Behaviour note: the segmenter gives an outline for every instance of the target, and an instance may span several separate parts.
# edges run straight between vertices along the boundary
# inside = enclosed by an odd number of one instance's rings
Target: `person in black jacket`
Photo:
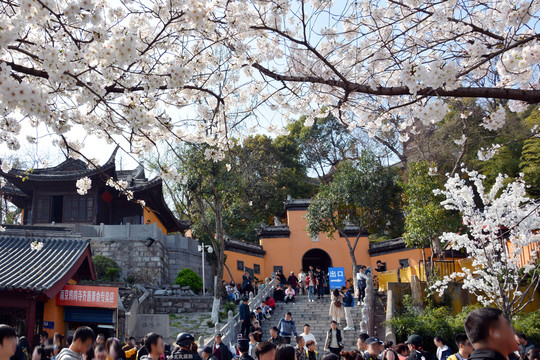
[[[214,338],[213,354],[214,356],[217,360],[230,360],[234,357],[230,350],[226,345],[222,343],[222,335],[220,334],[216,334]]]
[[[279,280],[279,284],[281,287],[285,287],[287,284],[287,280],[281,270],[278,270],[276,274],[277,279]]]
[[[342,348],[344,347],[343,342],[341,331],[338,327],[338,323],[335,321],[331,321],[331,328],[328,330],[324,348],[325,351],[329,351],[339,356]]]
[[[248,302],[249,302],[249,298],[248,297],[244,297],[242,302],[239,306],[239,316],[241,323],[241,332],[242,336],[246,339],[248,338],[249,330],[251,326],[251,313],[250,308]]]
[[[406,360],[435,360],[435,357],[428,352],[423,350],[423,340],[421,336],[416,334],[411,334],[405,344],[409,346],[410,354]]]
[[[473,311],[468,315],[465,321],[465,328],[467,335],[475,350],[469,358],[469,360],[503,360],[507,359],[509,354],[514,353],[520,349],[515,339],[515,334],[509,320],[504,317],[501,310],[493,308],[481,308]]]
[[[239,339],[237,343],[237,348],[240,354],[239,360],[254,360],[249,354],[249,341],[246,339]]]
[[[324,273],[318,265],[314,274],[315,279],[316,277],[317,283],[317,291],[318,299],[324,298],[324,294],[325,290],[324,289],[325,275]]]
[[[278,285],[274,291],[273,293],[273,297],[276,302],[279,301],[283,302],[285,297],[285,293],[281,285]]]
[[[195,339],[190,333],[184,332],[177,335],[176,343],[177,347],[173,351],[167,358],[167,360],[202,360],[199,354],[195,351],[193,351],[193,346]]]
[[[370,337],[365,340],[367,349],[364,353],[364,359],[367,360],[376,360],[378,359],[380,354],[384,351],[384,342],[378,338],[376,337]]]

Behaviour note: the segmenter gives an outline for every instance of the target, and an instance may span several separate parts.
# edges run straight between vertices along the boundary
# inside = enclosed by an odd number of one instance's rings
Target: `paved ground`
[[[211,317],[211,311],[206,312],[195,312],[176,314],[169,314],[170,337],[170,341],[174,342],[177,334],[184,331],[192,333],[197,341],[201,335],[205,338],[212,338],[214,331],[214,327],[209,327],[207,323]]]

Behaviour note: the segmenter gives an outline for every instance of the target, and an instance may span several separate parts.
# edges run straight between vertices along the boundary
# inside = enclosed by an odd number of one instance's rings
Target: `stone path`
[[[315,303],[307,302],[307,296],[298,296],[295,304],[291,303],[287,304],[281,303],[277,303],[277,308],[274,315],[271,319],[264,322],[263,327],[263,339],[266,340],[270,337],[270,327],[277,326],[279,319],[283,317],[289,311],[291,312],[297,328],[298,334],[302,334],[304,324],[309,324],[311,328],[311,332],[316,338],[318,345],[318,351],[322,352],[327,332],[330,327],[331,318],[329,315],[330,297],[328,294],[324,299],[318,300],[315,297]],[[357,338],[360,333],[360,308],[356,305],[352,310],[352,314],[356,329],[348,331],[343,331],[346,326],[345,318],[341,319],[339,328],[342,329],[343,340],[345,346],[344,350],[348,351],[356,349]]]

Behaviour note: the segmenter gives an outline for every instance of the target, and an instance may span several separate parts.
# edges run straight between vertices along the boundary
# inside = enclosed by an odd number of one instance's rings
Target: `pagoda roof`
[[[132,191],[135,199],[144,200],[147,206],[159,219],[169,232],[182,232],[190,228],[190,223],[176,218],[164,200],[162,179],[158,176],[151,179],[146,178],[144,167],[140,165],[133,170],[116,170],[115,160],[118,149],[117,147],[105,164],[95,167],[88,164],[81,160],[70,158],[56,166],[47,168],[30,170],[12,169],[7,173],[0,170],[0,176],[4,177],[9,183],[0,189],[1,193],[6,195],[11,202],[20,208],[24,208],[24,204],[32,197],[36,183],[42,184],[46,182],[63,184],[69,182],[75,191],[75,182],[80,179],[86,177],[92,178],[94,186],[100,182],[105,184],[109,177],[127,182],[126,190]]]
[[[290,231],[289,227],[285,224],[276,225],[270,226],[265,224],[261,224],[260,228],[258,230],[258,234],[260,238],[286,238],[290,237]]]
[[[0,291],[13,291],[30,292],[46,295],[49,299],[53,298],[68,281],[75,276],[95,280],[95,274],[92,261],[89,241],[81,239],[80,235],[71,233],[71,229],[19,226],[11,226],[4,232],[0,234],[0,273]],[[32,250],[31,242],[42,242],[44,247],[39,250]]]
[[[18,189],[23,193],[31,196],[36,183],[60,183],[73,182],[85,177],[94,178],[100,176],[105,179],[109,176],[114,176],[115,166],[115,160],[118,148],[116,148],[106,163],[99,167],[90,166],[82,160],[70,158],[56,166],[47,168],[26,170],[13,168],[7,173],[0,169],[0,176],[4,177],[9,183]],[[2,191],[14,197],[19,196],[13,189],[3,188]]]
[[[312,199],[295,199],[290,196],[288,196],[286,201],[284,201],[284,204],[285,210],[307,210],[310,204],[311,200]]]

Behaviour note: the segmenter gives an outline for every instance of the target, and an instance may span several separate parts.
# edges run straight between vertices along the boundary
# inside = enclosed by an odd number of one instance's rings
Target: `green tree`
[[[253,242],[258,242],[257,230],[262,222],[267,222],[275,215],[283,214],[283,201],[289,195],[298,198],[310,197],[315,193],[316,185],[306,176],[306,168],[299,161],[299,150],[297,145],[283,137],[279,137],[274,140],[264,135],[256,135],[244,139],[243,143],[235,146],[229,151],[229,157],[240,189],[237,200],[225,214],[224,228],[227,234],[231,237]]]
[[[283,201],[288,194],[295,196],[310,196],[315,186],[310,183],[305,173],[305,168],[298,163],[294,145],[280,138],[274,141],[268,137],[259,135],[247,138],[242,144],[237,142],[231,145],[223,157],[218,157],[214,147],[202,144],[187,144],[178,147],[173,157],[173,161],[177,174],[185,181],[167,185],[178,213],[188,217],[191,222],[192,235],[205,244],[211,244],[214,252],[210,258],[215,260],[217,272],[218,284],[221,284],[224,269],[228,270],[225,263],[225,240],[230,237],[253,241],[257,239],[256,230],[262,221],[266,222],[268,217],[283,209]],[[221,288],[215,290],[213,313],[213,322],[217,321]],[[154,161],[154,166],[160,166],[159,162]],[[179,163],[176,159],[183,159]]]
[[[314,118],[312,126],[306,126],[307,117],[303,116],[288,126],[289,134],[287,138],[296,143],[299,150],[302,163],[309,169],[315,172],[320,180],[324,182],[330,181],[329,177],[341,161],[355,159],[359,156],[356,147],[356,139],[338,119],[331,114],[324,117]]]
[[[408,181],[403,184],[403,188],[405,197],[405,231],[403,236],[407,246],[414,247],[421,247],[423,252],[425,247],[431,247],[432,253],[438,257],[442,252],[442,248],[438,237],[445,231],[450,231],[457,228],[459,221],[458,215],[444,209],[441,203],[443,196],[435,194],[433,190],[442,189],[442,184],[436,171],[433,163],[429,163],[424,161],[409,164],[408,173]]]
[[[523,146],[519,166],[524,175],[525,182],[529,185],[528,191],[529,195],[536,198],[540,197],[540,138],[536,137],[532,137],[525,140]],[[531,112],[529,116],[524,119],[525,124],[529,129],[534,130],[540,128],[540,107],[536,106]]]
[[[184,160],[177,164],[179,173],[184,177],[184,181],[176,185],[176,198],[183,201],[176,204],[183,206],[180,211],[188,215],[193,225],[192,230],[193,236],[206,243],[211,243],[217,264],[216,268],[217,284],[221,284],[223,276],[223,271],[225,264],[225,242],[226,236],[223,225],[225,212],[235,203],[238,197],[238,184],[234,172],[228,169],[228,159],[217,160],[214,149],[208,145],[196,144],[190,144],[178,148],[177,155]],[[212,322],[218,322],[218,312],[222,289],[218,288],[215,293],[212,315]]]
[[[400,204],[401,200],[401,190],[397,181],[397,175],[393,168],[383,166],[371,152],[363,152],[357,161],[342,161],[337,167],[332,182],[320,186],[319,191],[310,203],[306,216],[308,225],[307,230],[314,235],[322,232],[332,237],[336,231],[344,238],[347,244],[353,265],[353,273],[357,267],[355,252],[361,233],[368,230],[371,234],[388,232],[392,237],[401,232],[402,221]],[[349,237],[344,229],[348,226],[356,226],[359,231],[354,239]]]

